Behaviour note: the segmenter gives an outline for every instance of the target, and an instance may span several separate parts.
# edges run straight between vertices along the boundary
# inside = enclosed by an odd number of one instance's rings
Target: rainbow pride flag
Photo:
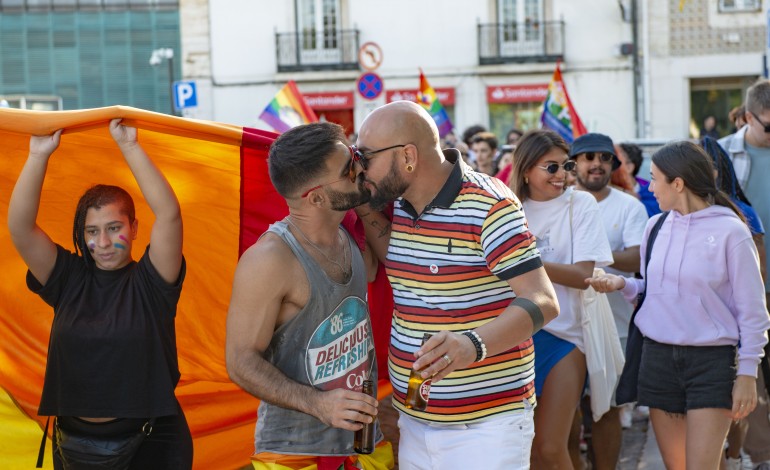
[[[277,133],[282,133],[298,125],[310,123],[318,121],[317,117],[312,109],[308,105],[299,91],[294,81],[290,80],[275,96],[261,114],[260,118],[274,129]]]
[[[445,109],[439,100],[435,91],[430,85],[420,69],[420,86],[417,95],[417,101],[433,118],[438,128],[441,137],[452,131],[453,126]]]
[[[571,144],[576,138],[588,132],[587,131],[570,100],[566,87],[563,81],[560,69],[560,64],[557,63],[552,79],[548,87],[548,92],[545,100],[541,117],[542,127],[550,129],[558,133],[567,143]]]

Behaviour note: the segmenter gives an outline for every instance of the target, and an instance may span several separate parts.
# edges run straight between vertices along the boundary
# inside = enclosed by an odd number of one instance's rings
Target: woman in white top
[[[537,238],[537,244],[545,269],[554,285],[560,305],[560,315],[532,337],[535,345],[536,393],[539,401],[535,413],[535,435],[532,452],[532,468],[573,468],[567,445],[570,429],[586,380],[586,363],[583,346],[579,289],[586,289],[584,278],[592,275],[594,268],[612,264],[612,254],[594,197],[588,193],[565,187],[566,174],[574,169],[575,162],[568,159],[569,146],[557,133],[547,130],[537,130],[526,133],[519,142],[515,151],[511,187],[522,203],[530,230]]]

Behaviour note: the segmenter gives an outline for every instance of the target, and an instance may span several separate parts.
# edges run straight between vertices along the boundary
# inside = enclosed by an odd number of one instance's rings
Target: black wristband
[[[486,356],[486,347],[481,340],[477,333],[471,330],[469,330],[462,333],[464,335],[468,337],[472,342],[476,350],[476,357],[475,362],[478,362],[484,360]]]
[[[511,305],[520,307],[528,313],[533,324],[533,328],[532,335],[541,330],[544,324],[544,317],[541,310],[535,303],[528,299],[521,297],[516,297],[511,303]]]

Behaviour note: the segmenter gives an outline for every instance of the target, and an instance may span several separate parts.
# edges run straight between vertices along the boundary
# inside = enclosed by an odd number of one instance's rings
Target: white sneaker
[[[741,464],[742,460],[740,457],[736,458],[727,457],[726,460],[725,470],[743,470]]]
[[[754,469],[754,465],[749,455],[745,453],[742,449],[741,452],[741,470],[752,470]]]
[[[620,408],[619,413],[620,421],[622,429],[628,429],[632,427],[633,415],[632,408],[624,405]]]

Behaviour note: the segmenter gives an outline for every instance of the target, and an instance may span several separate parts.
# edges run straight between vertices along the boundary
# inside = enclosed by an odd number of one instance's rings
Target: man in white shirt
[[[577,189],[589,192],[596,198],[613,255],[613,264],[604,269],[608,272],[624,276],[630,276],[639,271],[640,263],[639,249],[648,219],[647,211],[642,203],[634,197],[609,186],[612,171],[620,166],[612,141],[608,136],[596,133],[590,133],[577,138],[572,145],[570,155],[577,163],[576,173]],[[622,430],[620,420],[620,408],[614,406],[597,422],[593,423],[592,435],[595,469],[615,469],[618,461],[622,439]],[[607,294],[623,349],[625,349],[629,323],[633,307],[618,291]]]

